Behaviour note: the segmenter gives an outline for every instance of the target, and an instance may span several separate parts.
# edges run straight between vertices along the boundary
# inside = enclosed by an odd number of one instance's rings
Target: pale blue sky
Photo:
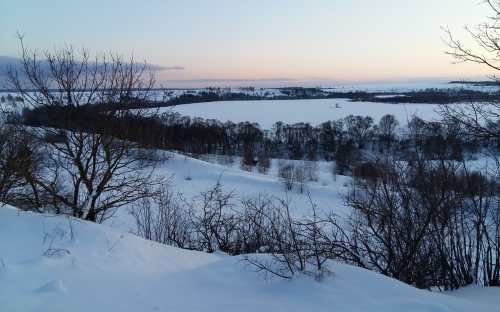
[[[461,27],[466,24],[473,25],[485,20],[490,13],[486,5],[478,5],[479,0],[313,0],[309,1],[281,0],[254,1],[202,0],[87,1],[53,0],[1,0],[0,5],[0,56],[18,56],[20,45],[13,35],[17,30],[25,35],[25,42],[29,47],[43,50],[70,44],[79,47],[83,45],[92,52],[112,52],[134,57],[162,67],[175,68],[156,71],[157,80],[165,87],[192,87],[249,85],[260,86],[305,85],[331,85],[342,82],[401,79],[438,78],[483,78],[485,74],[491,74],[487,68],[471,64],[450,65],[452,59],[444,54],[446,48],[441,39],[446,34],[439,28],[448,26],[464,43],[469,40]]]

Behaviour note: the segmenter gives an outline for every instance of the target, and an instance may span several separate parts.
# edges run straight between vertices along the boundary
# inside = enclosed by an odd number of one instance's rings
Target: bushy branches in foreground
[[[324,229],[327,223],[319,217],[317,208],[310,198],[311,214],[309,218],[296,219],[292,215],[292,211],[289,200],[280,200],[275,198],[267,202],[269,206],[254,206],[251,201],[246,201],[246,208],[251,210],[251,215],[260,216],[260,220],[254,224],[267,239],[263,240],[264,245],[260,246],[256,253],[266,253],[269,257],[262,257],[255,254],[243,254],[242,259],[251,269],[264,274],[267,278],[269,274],[285,278],[292,278],[297,274],[306,274],[313,275],[317,281],[321,280],[324,273],[332,274],[325,262],[329,259],[334,259],[335,244],[332,244],[331,238]],[[257,202],[263,202],[260,198]]]
[[[442,289],[455,289],[473,283],[490,286],[498,285],[499,281],[500,240],[498,234],[500,229],[498,184],[490,177],[480,172],[472,172],[462,163],[448,160],[430,161],[420,157],[414,157],[411,162],[396,162],[390,159],[376,159],[371,176],[355,178],[348,194],[344,197],[346,205],[353,207],[354,211],[344,227],[350,236],[348,249],[367,261],[374,270],[419,288],[438,287]]]
[[[318,281],[325,273],[331,273],[325,263],[327,259],[333,259],[338,249],[332,241],[331,231],[324,230],[329,224],[329,219],[322,219],[316,205],[311,201],[311,216],[298,219],[293,216],[293,210],[288,199],[281,199],[264,194],[243,198],[239,202],[238,208],[232,192],[223,192],[221,184],[219,180],[215,185],[190,201],[179,195],[174,196],[171,190],[166,188],[161,192],[167,200],[155,202],[143,201],[129,210],[136,220],[138,235],[160,242],[183,248],[212,252],[219,250],[232,255],[242,255],[242,260],[255,270],[284,278],[290,278],[299,273],[313,274]],[[267,253],[270,257],[265,260],[254,253]]]
[[[209,252],[220,250],[232,255],[241,255],[241,259],[250,269],[269,277],[292,278],[298,274],[310,274],[320,281],[324,274],[331,274],[328,268],[328,260],[335,260],[373,270],[419,288],[455,289],[473,283],[488,286],[499,285],[500,259],[500,196],[497,182],[484,173],[471,171],[463,162],[430,160],[413,155],[410,161],[394,161],[389,158],[374,159],[368,170],[360,171],[351,184],[349,192],[344,196],[345,204],[353,208],[352,214],[341,216],[319,209],[310,197],[307,216],[297,216],[289,200],[263,194],[242,198],[237,202],[232,192],[224,192],[220,180],[212,187],[193,199],[188,200],[166,188],[157,202],[143,202],[130,211],[137,221],[138,235],[179,247]]]

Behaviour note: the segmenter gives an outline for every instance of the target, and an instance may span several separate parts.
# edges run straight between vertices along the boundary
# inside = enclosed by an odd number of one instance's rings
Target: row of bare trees
[[[453,158],[458,159],[473,157],[484,148],[498,143],[494,138],[474,136],[465,132],[463,126],[450,117],[437,121],[426,121],[417,116],[409,116],[406,124],[402,125],[394,115],[388,114],[382,117],[378,124],[374,124],[373,118],[351,115],[339,120],[325,122],[315,127],[308,123],[299,123],[291,125],[276,122],[270,130],[262,130],[258,124],[248,122],[234,123],[230,121],[223,123],[214,119],[191,118],[174,113],[162,114],[157,125],[158,132],[166,133],[168,138],[167,147],[195,154],[218,154],[244,157],[249,165],[263,152],[273,158],[279,158],[299,160],[303,159],[316,160],[323,159],[328,161],[333,160],[339,162],[340,173],[351,166],[349,159],[362,152],[375,154],[394,153],[401,155],[413,150],[415,145],[430,158],[438,158],[444,146],[450,146],[454,151]]]
[[[385,146],[391,148],[391,143],[396,141],[399,130],[399,122],[394,115],[385,115],[376,126],[372,117],[365,117],[352,115],[336,121],[329,121],[315,127],[308,123],[285,124],[279,121],[274,124],[270,130],[263,130],[257,123],[243,122],[236,124],[230,121],[223,123],[215,119],[192,118],[175,113],[168,113],[161,116],[162,121],[170,138],[169,147],[180,150],[198,154],[229,154],[243,156],[249,153],[255,158],[260,152],[267,152],[273,157],[278,157],[294,159],[313,159],[324,158],[331,161],[336,150],[343,144],[353,141],[358,149],[366,148],[368,143],[381,142],[377,148],[381,149]]]

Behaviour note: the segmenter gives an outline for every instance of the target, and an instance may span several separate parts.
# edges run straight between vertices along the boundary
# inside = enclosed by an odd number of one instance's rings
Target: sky
[[[0,64],[13,61],[19,56],[20,42],[14,35],[17,31],[24,35],[24,42],[28,47],[42,51],[72,45],[79,49],[83,46],[92,53],[116,53],[140,61],[145,60],[155,72],[158,85],[165,87],[250,86],[327,86],[348,83],[379,81],[406,81],[464,79],[486,79],[485,75],[495,73],[479,64],[450,64],[454,60],[444,52],[448,49],[443,41],[447,35],[440,27],[448,27],[460,41],[475,47],[462,26],[472,26],[485,21],[492,11],[478,0],[369,0],[301,0],[257,0],[247,1],[225,0],[149,0],[145,1],[115,0],[94,0],[78,1],[56,0],[1,0],[0,5]]]

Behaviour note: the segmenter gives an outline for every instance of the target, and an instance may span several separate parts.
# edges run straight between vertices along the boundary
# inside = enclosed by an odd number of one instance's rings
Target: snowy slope
[[[248,172],[240,170],[241,159],[236,157],[231,167],[218,165],[216,160],[212,163],[183,156],[179,154],[173,154],[173,158],[167,160],[156,172],[168,175],[173,175],[172,185],[175,192],[179,192],[188,198],[196,197],[202,191],[207,190],[213,186],[219,178],[225,192],[233,191],[235,202],[244,197],[264,193],[278,197],[282,199],[288,198],[295,209],[295,215],[299,217],[307,214],[310,207],[309,199],[305,190],[302,194],[295,188],[287,193],[284,185],[277,176],[278,167],[276,159],[272,160],[270,171],[265,175],[254,172]],[[317,181],[308,183],[307,188],[315,204],[324,211],[348,211],[344,205],[340,195],[347,190],[346,183],[348,178],[343,176],[337,176],[335,181],[330,169],[331,163],[325,162],[318,162]],[[118,220],[111,220],[112,224],[123,229],[131,229],[120,225]],[[120,219],[122,223],[125,217],[122,211]]]
[[[500,304],[500,288],[485,289],[476,287],[470,287],[451,293],[433,293],[413,288],[397,281],[366,270],[336,263],[329,263],[334,276],[327,277],[320,284],[306,274],[289,281],[275,279],[265,282],[262,277],[250,271],[235,257],[182,250],[144,240],[122,231],[104,226],[85,222],[72,221],[73,242],[68,218],[27,213],[3,207],[0,210],[0,258],[3,264],[0,268],[0,311],[349,311],[497,311]],[[42,256],[50,247],[51,235],[56,235],[51,248],[61,249],[61,257],[56,253],[49,258]]]
[[[307,193],[308,191],[317,207],[321,210],[326,212],[333,211],[337,213],[350,211],[348,207],[344,206],[341,196],[347,189],[346,184],[348,177],[338,175],[334,181],[330,167],[332,163],[324,162],[319,162],[317,171],[318,181],[308,183],[307,190],[301,193],[295,188],[291,191],[287,192],[277,176],[278,167],[276,159],[272,160],[269,173],[265,175],[254,172],[248,172],[240,170],[241,159],[236,157],[231,167],[217,164],[216,160],[211,163],[177,154],[172,154],[173,158],[169,159],[158,168],[157,172],[168,176],[172,175],[172,186],[174,193],[180,193],[186,198],[190,199],[211,188],[220,180],[224,192],[234,192],[233,204],[239,204],[240,199],[262,193],[283,199],[288,198],[293,208],[293,213],[297,218],[308,214],[311,207]],[[118,211],[115,218],[106,221],[106,224],[128,231],[134,232],[135,222],[125,209]]]
[[[21,212],[12,208],[0,207],[0,311],[498,311],[500,306],[500,288],[469,287],[449,293],[435,293],[419,290],[370,271],[332,262],[328,265],[335,276],[326,277],[320,284],[304,274],[288,282],[278,279],[267,280],[246,268],[238,257],[230,257],[220,253],[212,254],[183,250],[144,240],[127,232],[129,225],[124,211],[112,222],[121,229],[61,217]],[[177,155],[164,163],[158,172],[175,173],[173,182],[177,191],[191,197],[213,185],[220,175],[224,190],[234,190],[237,195],[264,192],[281,197],[285,195],[284,188],[275,176],[249,173]],[[314,201],[325,210],[344,210],[339,194],[345,190],[341,177],[334,182],[326,163],[319,163],[319,181],[310,184],[309,188]],[[297,215],[308,214],[307,195],[293,191],[288,194],[293,200]],[[190,172],[191,180],[184,179],[186,172]]]

